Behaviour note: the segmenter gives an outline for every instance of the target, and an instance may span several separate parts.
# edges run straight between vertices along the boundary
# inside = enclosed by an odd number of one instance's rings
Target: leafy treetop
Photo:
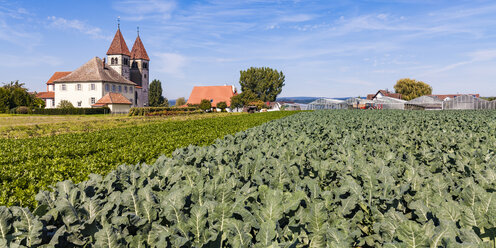
[[[419,97],[424,95],[428,95],[432,94],[432,87],[424,82],[415,80],[415,79],[404,78],[399,80],[398,80],[394,88],[396,92],[402,94],[402,98],[405,100],[411,100]]]
[[[285,77],[283,73],[268,67],[264,67],[258,68],[252,67],[244,71],[240,71],[240,78],[239,83],[240,83],[242,92],[250,92],[255,94],[257,100],[260,100],[264,102],[271,101],[275,101],[278,94],[280,94],[284,85]]]

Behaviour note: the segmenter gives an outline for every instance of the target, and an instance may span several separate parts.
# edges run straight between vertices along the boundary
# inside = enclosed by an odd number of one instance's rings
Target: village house
[[[148,105],[149,71],[149,58],[139,35],[139,32],[131,51],[130,53],[119,27],[107,52],[107,59],[101,59],[96,56],[77,69],[71,72],[55,72],[47,82],[47,92],[40,92],[36,96],[45,100],[46,108],[55,108],[61,101],[65,100],[71,102],[73,106],[82,108],[108,106],[113,113],[125,113],[129,111],[130,107],[142,107]]]
[[[228,86],[226,85],[222,86],[194,86],[194,87],[187,101],[187,105],[196,105],[200,104],[203,99],[209,100],[213,108],[217,107],[218,102],[226,102],[228,108],[231,104],[231,97],[237,94],[236,88],[232,85]]]

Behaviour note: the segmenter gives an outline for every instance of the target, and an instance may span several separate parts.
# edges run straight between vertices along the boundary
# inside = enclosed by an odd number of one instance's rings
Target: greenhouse
[[[384,96],[380,98],[375,98],[373,101],[376,109],[401,109],[401,110],[405,109],[405,105],[406,101],[400,99]]]
[[[448,100],[443,102],[443,109],[450,110],[484,110],[489,109],[493,110],[496,109],[496,100],[492,101],[489,101],[475,97],[471,95],[463,95],[459,96],[454,98],[455,99]]]
[[[308,104],[307,109],[308,110],[314,110],[333,109],[348,109],[348,105],[346,101],[334,99],[324,98],[320,98]]]
[[[405,109],[412,110],[441,110],[443,107],[443,101],[438,98],[439,97],[433,96],[423,96],[416,98],[409,101],[405,103]]]

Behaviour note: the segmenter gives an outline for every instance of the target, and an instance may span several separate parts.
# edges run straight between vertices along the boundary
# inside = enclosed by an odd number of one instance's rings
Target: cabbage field
[[[175,151],[170,158],[163,156],[152,164],[122,165],[105,176],[93,174],[87,180],[75,185],[69,181],[59,182],[52,192],[44,191],[37,194],[38,207],[33,211],[19,207],[0,207],[0,246],[57,247],[495,247],[496,229],[496,112],[474,112],[376,111],[333,110],[300,113],[264,124],[226,137],[209,146],[189,146]]]

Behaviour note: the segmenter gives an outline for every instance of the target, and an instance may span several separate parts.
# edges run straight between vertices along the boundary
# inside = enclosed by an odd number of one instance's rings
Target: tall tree
[[[0,112],[6,112],[10,110],[20,106],[24,106],[34,108],[45,107],[40,105],[42,100],[37,100],[36,96],[28,92],[27,88],[24,87],[24,83],[19,83],[19,81],[14,81],[3,85],[0,90]]]
[[[429,85],[421,81],[418,81],[414,79],[407,78],[403,78],[403,79],[398,80],[394,88],[396,92],[402,94],[402,98],[405,100],[411,100],[424,95],[428,95],[432,94],[432,87]]]
[[[283,73],[268,67],[264,67],[258,68],[252,67],[244,71],[240,71],[240,78],[239,83],[240,83],[242,92],[251,92],[255,94],[257,99],[265,102],[270,101],[275,101],[278,94],[280,94],[284,85],[285,77]]]
[[[162,93],[163,93],[162,89],[161,82],[160,80],[155,79],[150,83],[149,88],[149,106],[152,107],[157,107],[167,105],[168,107],[168,101],[163,97]]]
[[[179,107],[185,105],[186,103],[185,98],[183,97],[181,97],[177,99],[176,100],[175,106]]]

